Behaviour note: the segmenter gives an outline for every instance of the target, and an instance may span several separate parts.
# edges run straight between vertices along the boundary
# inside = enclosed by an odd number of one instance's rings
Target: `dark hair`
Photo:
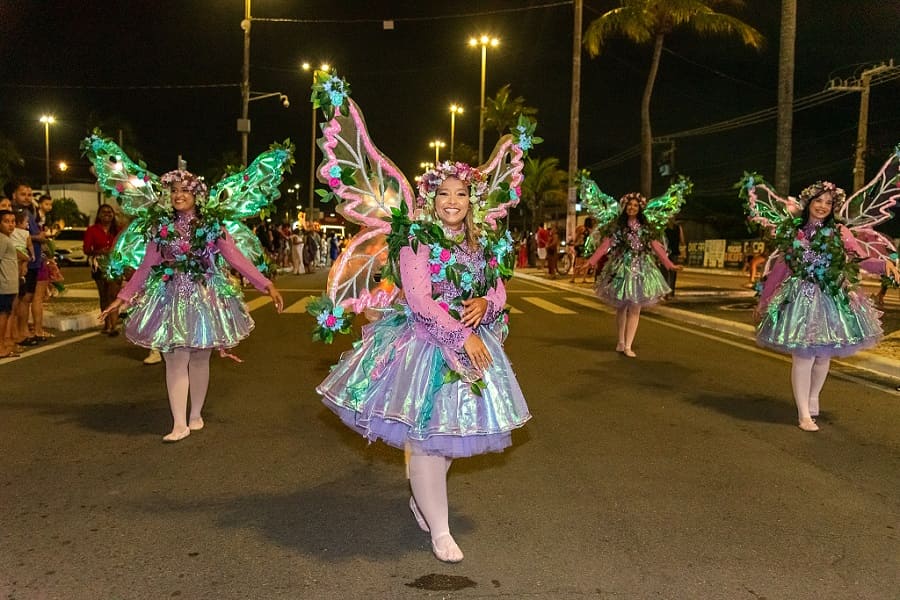
[[[17,189],[22,186],[30,187],[28,183],[23,180],[10,180],[4,185],[3,190],[4,194],[10,199],[11,199]]]
[[[805,205],[801,214],[802,224],[805,226],[809,222],[810,216],[810,206],[814,200],[825,192],[823,192],[812,197]],[[834,211],[833,208],[822,222],[823,225],[830,225],[835,222]],[[834,206],[834,199],[832,195],[832,209]]]
[[[591,217],[586,217],[583,224],[586,227],[593,228],[594,224],[594,219]]]
[[[109,235],[115,236],[119,233],[120,229],[118,221],[116,217],[115,209],[109,204],[104,203],[98,207],[98,208],[94,223],[95,225],[100,223],[100,212],[105,208],[109,208],[113,215],[113,219],[110,225],[109,230]]]
[[[49,194],[45,193],[40,196],[38,201],[39,203],[44,201],[45,200],[51,200],[52,202],[52,196]]]
[[[1,220],[3,216],[10,214],[8,215],[14,215],[14,217],[16,213],[11,210],[2,209],[1,211],[0,209],[0,218]]]
[[[628,223],[628,216],[626,210],[628,205],[631,201],[635,201],[638,205],[639,209],[636,218],[641,225],[646,225],[647,221],[640,203],[641,202],[634,198],[628,200],[622,208],[622,211],[618,218],[618,228],[624,229]]]

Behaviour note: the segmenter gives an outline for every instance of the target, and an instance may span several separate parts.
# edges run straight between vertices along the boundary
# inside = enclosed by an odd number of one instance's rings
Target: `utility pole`
[[[865,184],[865,177],[868,113],[871,82],[873,75],[887,72],[900,70],[892,60],[863,70],[858,79],[832,80],[829,84],[828,90],[853,91],[861,92],[855,161],[853,171],[854,178],[853,191],[859,190]]]
[[[780,44],[779,53],[779,71],[776,139],[775,188],[780,194],[787,196],[789,192],[792,154],[792,134],[795,54],[797,0],[782,0]]]
[[[237,130],[241,134],[242,148],[242,166],[246,167],[248,158],[248,141],[250,129],[249,111],[250,93],[250,82],[249,78],[250,70],[250,41],[251,19],[251,0],[245,0],[245,13],[244,18],[241,22],[241,28],[244,33],[243,61],[241,90],[242,96],[242,108],[241,117],[237,122]]]
[[[580,115],[580,84],[582,41],[582,30],[583,0],[574,0],[573,7],[574,15],[573,24],[572,78],[571,95],[568,170],[569,182],[567,200],[566,223],[566,242],[574,240],[577,223],[576,203],[577,199],[577,187],[575,182],[578,170],[579,119]]]

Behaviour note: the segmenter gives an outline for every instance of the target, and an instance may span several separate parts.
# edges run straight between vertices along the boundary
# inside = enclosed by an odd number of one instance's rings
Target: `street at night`
[[[145,352],[121,338],[75,333],[45,350],[0,366],[7,388],[0,405],[3,427],[0,586],[5,598],[562,598],[895,598],[898,587],[897,542],[900,441],[896,426],[900,411],[892,382],[844,367],[834,367],[822,395],[821,431],[811,435],[797,429],[786,358],[756,348],[752,341],[647,314],[636,336],[637,360],[616,354],[613,315],[589,295],[545,285],[532,276],[510,282],[511,332],[506,346],[535,418],[513,434],[514,447],[503,454],[456,460],[449,476],[451,524],[467,558],[459,566],[437,563],[410,513],[402,454],[379,443],[368,445],[321,404],[313,389],[351,340],[346,335],[330,346],[310,342],[312,318],[291,308],[325,284],[321,274],[279,278],[288,310],[278,317],[269,302],[251,302],[257,330],[237,351],[244,363],[214,358],[205,429],[172,446],[160,442],[171,425],[162,367],[141,365]]]

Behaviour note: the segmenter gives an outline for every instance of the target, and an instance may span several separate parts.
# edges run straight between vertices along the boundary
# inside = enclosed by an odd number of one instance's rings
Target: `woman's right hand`
[[[473,365],[482,371],[486,370],[491,364],[493,360],[490,353],[481,339],[473,333],[465,341],[463,347]]]
[[[109,315],[112,314],[117,313],[119,309],[127,305],[128,303],[118,298],[116,298],[107,308],[100,313],[99,320],[102,321]]]

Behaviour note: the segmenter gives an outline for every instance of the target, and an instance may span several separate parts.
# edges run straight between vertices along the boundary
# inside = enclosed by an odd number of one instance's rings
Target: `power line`
[[[91,89],[96,90],[135,90],[158,89],[198,89],[221,88],[240,88],[240,83],[187,84],[131,85],[124,86],[80,85],[38,84],[30,84],[0,83],[0,88],[29,89],[82,89],[87,90]]]
[[[251,21],[281,23],[320,24],[340,24],[383,23],[387,21],[396,23],[407,22],[413,22],[434,21],[477,17],[537,10],[572,5],[573,0],[562,0],[564,1],[553,2],[531,6],[466,13],[412,17],[376,18],[352,19],[333,19],[311,18],[307,19],[289,18],[267,18],[253,17]]]

